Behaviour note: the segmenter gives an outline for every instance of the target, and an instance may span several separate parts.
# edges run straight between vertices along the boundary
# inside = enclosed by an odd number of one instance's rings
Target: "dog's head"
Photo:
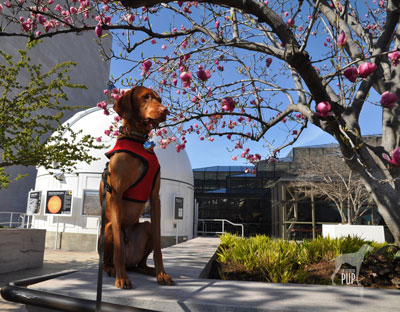
[[[142,86],[138,86],[129,90],[122,95],[120,99],[116,101],[113,107],[120,117],[130,124],[136,127],[145,127],[146,130],[152,125],[154,129],[162,122],[166,120],[166,117],[169,113],[167,108],[161,104],[161,97],[153,90]]]

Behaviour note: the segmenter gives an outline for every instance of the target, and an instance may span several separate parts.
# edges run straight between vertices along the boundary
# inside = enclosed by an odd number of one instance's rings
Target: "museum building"
[[[220,232],[222,218],[244,226],[244,236],[262,234],[289,239],[315,238],[322,230],[322,224],[336,224],[341,223],[341,217],[335,204],[317,192],[312,192],[304,180],[319,180],[316,176],[305,175],[301,168],[306,160],[313,159],[324,155],[347,169],[345,163],[340,157],[340,152],[337,144],[328,144],[304,147],[294,147],[287,156],[274,163],[261,161],[253,169],[246,166],[215,166],[197,169],[193,169],[196,205],[198,212],[198,223],[197,227],[198,235],[205,235],[212,232]],[[383,221],[377,212],[374,204],[369,203],[366,213],[357,220],[357,224],[383,224]],[[363,138],[370,144],[379,145],[381,136],[367,136]],[[240,234],[240,228],[226,223],[225,230]],[[390,235],[386,229],[386,235]]]

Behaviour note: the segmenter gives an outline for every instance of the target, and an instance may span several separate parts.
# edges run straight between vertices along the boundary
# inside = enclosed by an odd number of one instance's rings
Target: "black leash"
[[[108,169],[108,162],[106,168],[103,173],[103,192],[101,208],[101,227],[100,236],[99,257],[99,261],[97,286],[96,307],[96,312],[101,312],[102,294],[103,272],[104,247],[105,225],[106,200],[106,195],[108,187],[107,181]]]

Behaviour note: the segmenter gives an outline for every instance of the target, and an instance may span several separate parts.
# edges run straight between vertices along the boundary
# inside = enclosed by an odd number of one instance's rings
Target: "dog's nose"
[[[163,105],[160,109],[160,113],[164,115],[169,115],[170,114],[169,110],[165,107]]]

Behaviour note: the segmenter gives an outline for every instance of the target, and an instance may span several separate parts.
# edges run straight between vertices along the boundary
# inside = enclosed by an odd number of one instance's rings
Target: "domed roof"
[[[64,123],[70,125],[71,129],[75,132],[82,130],[82,135],[91,135],[95,137],[102,136],[102,143],[107,147],[103,149],[91,149],[90,155],[99,159],[89,164],[85,162],[79,162],[77,165],[76,173],[102,173],[108,160],[105,153],[113,148],[116,140],[105,135],[104,132],[111,124],[114,120],[115,114],[112,113],[108,116],[103,113],[103,109],[96,107],[79,112]],[[188,183],[193,186],[193,176],[191,164],[186,152],[184,151],[177,153],[175,147],[178,142],[169,144],[166,149],[162,149],[159,144],[156,138],[155,140],[156,145],[154,149],[159,161],[161,168],[161,178]],[[47,170],[42,167],[40,167],[37,174],[39,176],[48,174]],[[68,138],[70,134],[66,133],[62,136]]]

